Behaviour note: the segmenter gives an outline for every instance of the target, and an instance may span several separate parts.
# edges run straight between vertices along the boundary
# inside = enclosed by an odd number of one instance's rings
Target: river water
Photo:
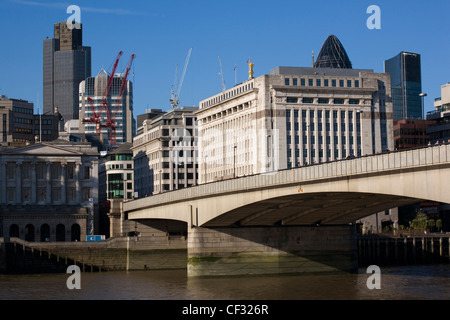
[[[0,300],[163,300],[324,300],[395,300],[400,299],[405,300],[450,300],[450,264],[432,265],[382,267],[380,277],[381,289],[368,289],[367,280],[373,274],[368,274],[366,269],[360,269],[358,274],[296,275],[253,276],[206,278],[188,278],[185,270],[163,270],[119,272],[85,273],[80,274],[81,289],[69,290],[66,283],[71,274],[0,275]]]

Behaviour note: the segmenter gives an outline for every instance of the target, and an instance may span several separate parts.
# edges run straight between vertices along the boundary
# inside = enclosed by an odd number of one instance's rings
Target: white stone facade
[[[389,75],[368,70],[313,68],[279,67],[272,70],[270,75],[265,75],[249,80],[226,91],[200,102],[200,109],[197,113],[199,125],[199,179],[202,183],[341,159],[348,157],[379,153],[394,148],[393,131],[392,106]]]
[[[195,107],[182,107],[165,113],[152,119],[145,120],[142,127],[142,133],[134,138],[133,147],[134,168],[135,180],[134,190],[138,198],[140,198],[163,192],[189,187],[198,184],[197,170],[198,166],[197,161],[197,122],[194,112],[199,109]]]

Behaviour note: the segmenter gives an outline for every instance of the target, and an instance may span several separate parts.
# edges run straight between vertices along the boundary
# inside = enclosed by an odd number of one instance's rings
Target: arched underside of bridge
[[[420,199],[381,194],[338,192],[330,193],[315,193],[277,197],[246,205],[227,212],[203,224],[202,227],[227,226],[268,226],[275,225],[279,226],[286,225],[337,225],[348,224],[375,213],[393,208],[418,202]]]

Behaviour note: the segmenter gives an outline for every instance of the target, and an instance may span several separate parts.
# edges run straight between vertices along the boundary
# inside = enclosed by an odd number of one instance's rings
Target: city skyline
[[[422,63],[422,87],[427,96],[425,100],[425,112],[433,110],[433,100],[440,96],[440,87],[450,81],[443,70],[448,70],[449,63],[442,57],[450,46],[442,30],[446,29],[444,15],[450,5],[445,1],[437,1],[431,6],[424,3],[400,1],[393,3],[386,1],[367,2],[363,1],[349,1],[344,5],[337,1],[327,2],[327,7],[317,3],[287,1],[277,2],[269,1],[240,3],[233,1],[222,4],[199,2],[150,3],[130,2],[126,5],[115,1],[109,2],[108,7],[81,1],[74,3],[9,0],[2,5],[5,16],[0,25],[5,43],[11,44],[0,55],[5,75],[0,82],[0,93],[10,98],[25,99],[35,104],[35,113],[39,112],[36,101],[42,106],[42,41],[47,37],[52,38],[54,24],[68,19],[67,7],[72,4],[81,7],[81,22],[83,26],[83,42],[92,47],[92,75],[96,75],[102,68],[109,71],[118,52],[123,50],[126,55],[137,54],[133,69],[134,101],[134,116],[145,113],[146,108],[159,108],[170,111],[170,89],[173,84],[176,64],[181,69],[188,50],[193,49],[180,97],[180,106],[197,106],[201,100],[216,94],[222,90],[218,57],[221,57],[224,81],[228,89],[248,78],[248,58],[254,63],[255,77],[270,73],[271,69],[281,66],[310,67],[312,51],[316,57],[324,41],[332,33],[339,38],[346,50],[354,68],[383,72],[383,61],[403,51],[421,53]],[[371,15],[365,11],[372,4],[378,5],[381,12],[381,29],[368,30],[366,22]],[[125,60],[118,65],[121,72],[126,66]],[[310,12],[321,12],[318,20],[315,15]]]

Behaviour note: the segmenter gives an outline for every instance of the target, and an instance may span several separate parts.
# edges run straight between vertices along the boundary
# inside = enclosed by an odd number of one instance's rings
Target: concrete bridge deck
[[[265,226],[277,223],[284,225],[300,225],[311,224],[319,221],[323,224],[346,224],[379,211],[423,200],[432,200],[437,202],[450,203],[450,193],[446,192],[450,184],[450,145],[443,145],[363,157],[274,172],[217,182],[169,192],[124,203],[124,211],[128,213],[129,219],[170,219],[184,221],[193,225],[206,227],[238,225],[256,225]]]

